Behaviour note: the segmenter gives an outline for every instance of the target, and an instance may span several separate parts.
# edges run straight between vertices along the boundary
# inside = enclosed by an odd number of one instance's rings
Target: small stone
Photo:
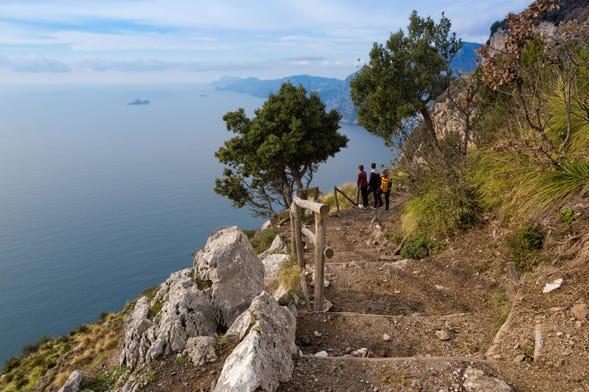
[[[518,363],[523,362],[525,359],[525,355],[521,354],[523,355],[520,355],[516,356],[513,360],[513,362]]]
[[[313,355],[316,357],[325,358],[323,357],[328,357],[328,353],[325,351],[320,351]]]
[[[314,333],[313,333],[315,337],[320,337],[323,335],[318,331],[314,331]]]
[[[448,341],[452,339],[450,332],[444,329],[445,330],[436,330],[435,333],[438,339],[442,341]]]
[[[543,290],[543,293],[548,293],[553,291],[561,287],[563,280],[562,278],[558,278],[552,282],[546,284]]]
[[[585,303],[579,303],[574,305],[571,309],[571,313],[573,317],[577,320],[583,321],[588,319],[589,312],[589,308],[587,304]]]
[[[385,333],[384,335],[383,333],[383,340],[386,341],[390,341],[392,339],[391,336]]]

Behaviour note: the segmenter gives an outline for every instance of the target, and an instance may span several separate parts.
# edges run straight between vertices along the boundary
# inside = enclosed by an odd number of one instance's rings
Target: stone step
[[[449,356],[459,356],[483,359],[486,351],[491,344],[494,336],[494,320],[483,314],[454,314],[442,316],[389,316],[353,313],[310,312],[299,314],[297,321],[297,344],[304,354],[312,355],[325,350],[329,356],[339,356],[350,355],[378,357]]]
[[[473,312],[482,309],[490,309],[490,289],[488,283],[479,278],[471,271],[458,270],[431,259],[425,260],[413,260],[337,263],[327,263],[325,269],[325,279],[330,283],[323,294],[333,305],[332,311],[380,314],[389,315],[438,315]],[[466,294],[464,287],[469,287]]]
[[[304,356],[296,360],[292,382],[281,385],[279,390],[285,392],[379,392],[440,391],[486,391],[505,392],[519,389],[510,387],[502,378],[498,365],[490,361],[456,357],[404,358],[386,358],[382,359],[368,358],[336,357],[320,358],[309,356]]]

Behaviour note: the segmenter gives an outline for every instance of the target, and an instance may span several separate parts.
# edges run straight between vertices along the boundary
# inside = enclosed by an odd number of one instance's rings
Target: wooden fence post
[[[298,264],[304,269],[304,251],[302,237],[305,234],[309,242],[314,245],[315,280],[314,295],[314,311],[323,311],[324,289],[324,267],[325,257],[329,258],[333,257],[333,249],[326,247],[326,237],[325,218],[329,212],[330,207],[328,205],[310,201],[300,197],[303,193],[310,190],[300,190],[295,192],[294,199],[290,209],[291,219],[291,226],[293,233],[291,237],[293,245],[293,250],[296,255]],[[307,209],[314,212],[315,222],[315,234],[302,226],[302,209]],[[316,199],[318,194],[316,193]]]
[[[338,189],[335,185],[334,188],[334,192],[333,190],[336,206],[337,212],[341,211],[340,210],[340,208],[338,198]]]
[[[323,311],[323,302],[324,280],[324,251],[326,239],[326,233],[323,214],[319,213],[315,213],[315,231],[316,235],[315,258],[315,268],[314,307],[314,311]]]
[[[302,210],[296,203],[293,203],[294,225],[294,241],[295,253],[297,258],[297,262],[300,267],[304,270],[304,248],[302,238],[301,228]]]

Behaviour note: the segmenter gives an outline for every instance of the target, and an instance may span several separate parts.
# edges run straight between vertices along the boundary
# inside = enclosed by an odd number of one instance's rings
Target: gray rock
[[[271,225],[271,220],[269,219],[265,221],[260,228],[261,231],[265,230],[271,227],[272,223]]]
[[[204,248],[198,251],[195,256],[195,269],[186,269],[171,274],[169,279],[161,285],[156,295],[151,301],[145,297],[140,298],[126,323],[123,347],[120,358],[121,365],[134,368],[164,355],[184,352],[189,337],[206,336],[215,336],[218,328],[231,324],[240,312],[248,308],[253,298],[263,290],[263,264],[256,255],[247,238],[239,229],[233,227],[220,230],[212,234]]]
[[[254,299],[249,309],[238,317],[228,330],[227,334],[239,336],[240,342],[226,360],[220,376],[214,388],[214,392],[234,392],[275,391],[281,382],[287,382],[291,379],[294,367],[292,358],[297,354],[297,348],[295,342],[296,318],[288,308],[282,307],[266,292],[262,292],[259,296]]]
[[[463,376],[464,380],[463,387],[466,392],[511,392],[513,390],[505,381],[485,374],[482,370],[476,369],[469,366],[465,371]]]
[[[330,355],[325,351],[321,351],[314,354],[315,357],[324,358],[328,357]]]
[[[273,297],[280,305],[285,306],[289,304],[291,299],[292,299],[292,296],[290,292],[284,285],[280,285],[273,294]]]
[[[205,282],[211,282],[210,292],[214,305],[221,317],[220,322],[226,325],[231,325],[238,315],[247,309],[252,301],[264,288],[264,268],[263,264],[254,251],[246,235],[236,227],[227,227],[212,233],[204,247],[197,252],[194,257],[194,266],[197,280]]]
[[[291,256],[284,254],[271,254],[262,259],[264,267],[264,281],[265,287],[269,287],[272,283],[276,281],[279,271],[283,263],[289,260]]]
[[[274,254],[284,254],[286,251],[286,244],[280,235],[276,235],[273,241],[268,249],[260,254],[259,256],[262,260],[263,259],[268,256]]]
[[[211,362],[215,362],[217,359],[215,348],[216,338],[212,337],[198,336],[200,337],[192,337],[187,340],[186,348],[183,352],[190,358],[194,365],[201,366],[207,363]]]
[[[67,380],[65,384],[57,392],[78,392],[80,388],[82,382],[88,378],[82,371],[78,370],[74,370],[70,375]]]
[[[154,298],[150,301],[145,297],[141,297],[137,302],[134,310],[126,322],[123,348],[120,358],[121,365],[133,368],[157,358],[163,354],[179,353],[185,349],[188,336],[214,336],[217,330],[216,313],[209,294],[199,289],[198,285],[193,276],[193,269],[186,269],[174,273],[160,287]]]
[[[452,339],[452,335],[448,330],[442,329],[444,330],[436,330],[435,333],[437,338],[442,341],[448,341]]]

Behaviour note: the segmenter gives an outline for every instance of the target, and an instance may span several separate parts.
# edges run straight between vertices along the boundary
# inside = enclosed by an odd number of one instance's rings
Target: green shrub
[[[419,196],[414,197],[404,205],[401,217],[402,228],[405,233],[427,232],[438,237],[443,237],[455,234],[461,230],[473,227],[480,221],[480,209],[475,191],[466,182],[462,181],[452,184],[441,179],[437,179],[427,183]]]
[[[148,313],[148,317],[149,319],[153,319],[160,313],[163,306],[163,301],[159,300],[161,301],[156,301],[150,308]]]
[[[37,343],[27,343],[21,347],[21,355],[24,357],[37,352],[39,349],[39,344]]]
[[[296,288],[300,279],[301,272],[301,268],[296,261],[290,259],[290,261],[282,263],[279,270],[277,275],[277,279],[278,283],[288,289]]]
[[[160,288],[160,286],[158,285],[156,286],[152,286],[154,287],[144,289],[141,293],[141,296],[143,296],[147,297],[150,302],[157,294]]]
[[[561,222],[565,224],[566,225],[570,225],[575,221],[577,220],[575,212],[569,207],[565,205],[560,211],[559,215]]]
[[[10,372],[13,369],[19,366],[22,360],[16,357],[12,357],[10,358],[4,362],[2,373],[6,374]]]
[[[213,283],[211,280],[206,280],[196,279],[197,286],[200,291],[205,290],[211,287],[212,287]]]
[[[117,382],[125,373],[125,369],[121,367],[113,367],[106,371],[107,372],[102,373],[95,378],[85,381],[80,387],[80,392],[105,392],[110,390],[115,387]]]
[[[407,240],[403,246],[400,252],[401,256],[408,259],[412,259],[416,260],[424,258],[435,253],[444,248],[443,243],[430,238],[424,233],[419,233],[414,235]]]
[[[384,233],[384,236],[386,240],[396,244],[400,243],[402,241],[403,237],[402,233],[400,232],[394,231],[396,232]]]
[[[523,270],[529,270],[538,264],[538,251],[544,247],[545,235],[544,229],[538,225],[525,224],[513,234],[507,238],[507,248],[508,256],[511,261],[515,262],[518,267]]]
[[[251,243],[256,253],[258,254],[264,251],[269,248],[276,235],[280,233],[276,228],[269,228],[255,234],[251,240]]]

